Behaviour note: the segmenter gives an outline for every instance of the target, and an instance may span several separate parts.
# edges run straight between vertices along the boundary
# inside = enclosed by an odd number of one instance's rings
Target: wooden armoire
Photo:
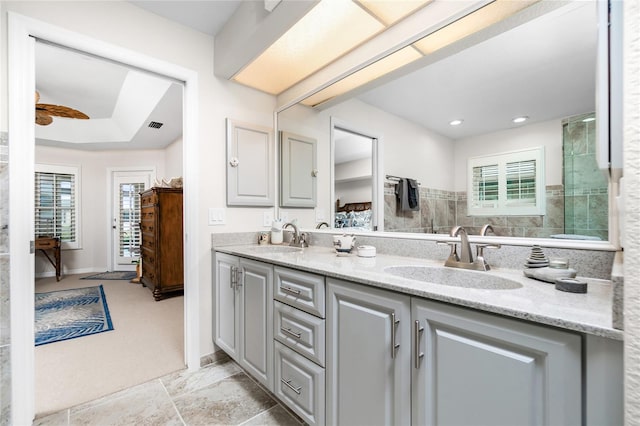
[[[142,265],[141,283],[151,290],[156,301],[183,291],[184,272],[183,263],[183,198],[182,189],[154,187],[141,193],[141,220],[140,224],[142,239],[141,251]]]

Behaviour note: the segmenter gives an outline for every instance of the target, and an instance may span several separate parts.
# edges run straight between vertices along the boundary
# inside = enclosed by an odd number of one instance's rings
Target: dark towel
[[[419,189],[417,181],[411,179],[401,178],[395,188],[396,200],[401,211],[419,211]]]

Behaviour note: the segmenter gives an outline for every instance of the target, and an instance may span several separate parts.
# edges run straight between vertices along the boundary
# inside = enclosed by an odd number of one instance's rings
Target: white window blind
[[[36,237],[59,237],[63,248],[79,248],[79,197],[78,193],[79,183],[79,175],[78,168],[74,167],[43,165],[36,165],[35,178],[35,221],[34,228]]]
[[[119,191],[120,216],[119,219],[119,238],[120,242],[119,247],[120,256],[134,258],[139,256],[139,248],[141,244],[141,232],[139,227],[140,219],[140,192],[144,191],[145,187],[144,183],[139,182],[137,183],[130,183],[120,184]]]
[[[545,215],[544,157],[544,147],[539,147],[531,149],[470,158],[468,162],[469,171],[468,176],[468,209],[469,215],[485,216],[496,215]]]

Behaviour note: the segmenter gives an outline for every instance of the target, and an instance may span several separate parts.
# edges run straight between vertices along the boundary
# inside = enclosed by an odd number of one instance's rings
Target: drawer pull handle
[[[301,337],[301,333],[297,333],[288,328],[280,327],[282,328],[280,328],[282,332],[291,336],[297,339],[300,339]]]
[[[391,313],[391,357],[393,360],[396,356],[396,352],[397,350],[400,346],[400,344],[396,343],[396,338],[397,328],[400,321],[399,319],[396,319],[396,315],[395,313]]]
[[[420,324],[420,320],[415,320],[414,327],[414,345],[415,351],[414,356],[415,368],[418,369],[420,368],[421,359],[424,357],[424,353],[420,349],[420,345],[421,335],[425,329]]]
[[[288,293],[295,295],[299,295],[301,294],[300,290],[294,289],[289,287],[281,286],[280,285],[280,289],[285,292]]]
[[[291,384],[291,380],[286,380],[282,378],[281,377],[281,382],[292,390],[297,394],[301,394],[301,391],[302,387],[295,387]]]

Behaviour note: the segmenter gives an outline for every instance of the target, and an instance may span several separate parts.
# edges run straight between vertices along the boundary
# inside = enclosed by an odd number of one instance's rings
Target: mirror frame
[[[485,236],[469,236],[470,241],[476,243],[496,243],[514,246],[529,246],[536,244],[544,247],[604,251],[616,251],[620,250],[618,221],[617,200],[616,194],[619,194],[619,184],[616,179],[612,179],[610,173],[603,171],[608,177],[609,182],[608,187],[609,237],[608,241],[572,240],[566,239],[511,237]],[[427,234],[396,232],[387,232],[380,231],[351,232],[356,235],[385,238],[408,239],[434,241],[454,241],[458,239],[440,234]],[[305,94],[276,107],[274,114],[274,132],[277,140],[278,130],[278,114],[297,104],[325,87],[321,86],[306,91]],[[608,86],[608,75],[598,72],[596,79],[596,112],[602,112],[609,98],[603,99],[601,95]],[[596,63],[599,70],[608,69],[609,55],[608,44],[599,42]],[[349,129],[349,125],[332,116],[329,123],[331,132],[330,151],[330,179],[333,183],[334,169],[333,163],[334,141],[333,134],[334,122],[343,123],[338,126]],[[379,192],[379,198],[374,205],[378,208],[377,219],[382,222],[384,229],[384,218],[380,216],[379,212],[384,212],[383,199],[383,184],[382,177],[385,172],[379,172],[377,178],[378,184],[375,192]],[[338,97],[340,102],[350,99],[358,94],[368,90],[368,83]],[[414,43],[415,39],[409,39],[386,54],[391,54]],[[332,227],[327,230],[302,228],[307,231],[331,234],[336,234],[336,229]],[[382,158],[382,143],[376,161],[380,171],[383,171]],[[604,9],[600,7],[597,19],[599,23],[609,18],[601,13]],[[386,82],[391,81],[394,71],[379,78]],[[365,67],[369,64],[365,63],[360,67],[353,67],[352,74]],[[333,78],[333,83],[337,82],[351,74]],[[331,221],[335,214],[335,206],[331,204]],[[331,183],[330,198],[334,198],[334,189]],[[411,63],[395,71],[400,71],[404,68],[411,69]],[[280,154],[276,145],[276,158],[278,163]],[[275,211],[276,218],[280,209],[276,202]],[[598,35],[599,41],[604,34],[599,30]],[[379,142],[384,138],[379,134]],[[276,179],[276,191],[278,191],[278,183]],[[362,133],[355,129],[355,133]]]

